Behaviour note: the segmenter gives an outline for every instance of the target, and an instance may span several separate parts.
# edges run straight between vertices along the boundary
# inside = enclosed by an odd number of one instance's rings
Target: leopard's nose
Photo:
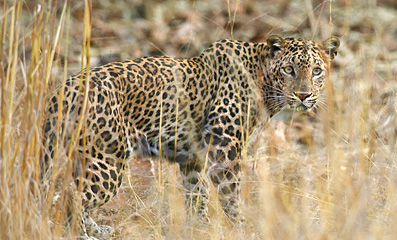
[[[304,92],[294,92],[295,96],[296,96],[302,101],[303,101],[308,98],[312,95],[312,93]]]

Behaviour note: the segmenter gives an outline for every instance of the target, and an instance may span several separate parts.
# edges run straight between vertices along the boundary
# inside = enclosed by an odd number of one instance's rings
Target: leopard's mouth
[[[308,112],[312,109],[310,106],[310,108],[302,104],[300,105],[295,107],[291,107],[296,111],[299,111]]]
[[[303,102],[296,102],[292,104],[290,104],[290,108],[297,112],[308,112],[312,110],[314,106],[314,104],[310,104]]]
[[[312,96],[314,94],[310,94],[309,97],[300,98],[299,95],[294,95],[290,96],[287,98],[287,102],[292,110],[296,112],[308,112],[312,110],[316,104],[316,97]]]

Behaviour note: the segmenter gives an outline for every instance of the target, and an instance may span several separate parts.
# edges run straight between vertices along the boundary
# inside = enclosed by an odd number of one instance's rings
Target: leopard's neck
[[[237,85],[236,89],[233,89],[243,101],[241,101],[241,106],[245,120],[249,120],[249,124],[252,129],[260,122],[265,122],[269,117],[268,109],[265,105],[265,98],[263,90],[263,71],[261,61],[266,58],[261,54],[266,45],[265,43],[258,43],[244,42],[236,40],[221,40],[212,44],[209,48],[204,51],[200,57],[211,71],[214,79],[217,83],[215,88],[221,89],[222,84],[230,85],[231,80],[233,85]]]

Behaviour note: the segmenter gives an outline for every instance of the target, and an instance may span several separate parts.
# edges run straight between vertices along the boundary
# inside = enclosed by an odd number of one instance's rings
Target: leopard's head
[[[262,65],[264,73],[263,86],[265,97],[266,105],[272,116],[279,111],[285,106],[288,105],[296,111],[310,111],[316,104],[320,91],[323,87],[326,79],[329,73],[330,62],[335,58],[340,42],[337,37],[332,37],[320,44],[299,38],[283,38],[277,35],[272,35],[267,40],[264,50],[264,56]]]

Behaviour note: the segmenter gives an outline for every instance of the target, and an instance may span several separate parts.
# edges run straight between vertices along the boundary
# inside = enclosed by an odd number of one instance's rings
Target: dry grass
[[[164,54],[183,57],[196,55],[211,42],[221,38],[232,38],[250,41],[261,41],[270,33],[324,40],[332,33],[341,37],[342,43],[331,77],[318,110],[308,115],[283,115],[284,120],[273,119],[257,144],[258,150],[248,149],[249,155],[243,159],[245,163],[243,183],[243,213],[247,223],[244,230],[236,229],[224,219],[213,188],[210,201],[212,226],[203,226],[198,223],[185,223],[187,219],[179,174],[176,166],[164,162],[159,166],[156,160],[136,159],[128,162],[125,181],[117,197],[93,213],[100,223],[116,227],[114,239],[369,239],[397,239],[397,209],[396,148],[397,120],[396,116],[397,62],[397,7],[394,1],[383,0],[375,1],[346,0],[332,3],[317,1],[176,1],[134,0],[124,1],[94,0],[89,13],[90,1],[71,1],[67,6],[61,1],[6,1],[2,3],[0,14],[0,99],[0,239],[52,239],[61,236],[59,224],[44,211],[52,207],[51,202],[41,198],[38,177],[41,127],[46,97],[56,83],[87,66],[91,66],[118,59]],[[91,21],[87,21],[87,14],[91,14]],[[72,233],[65,238],[73,238]]]

